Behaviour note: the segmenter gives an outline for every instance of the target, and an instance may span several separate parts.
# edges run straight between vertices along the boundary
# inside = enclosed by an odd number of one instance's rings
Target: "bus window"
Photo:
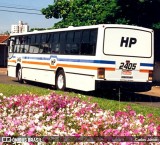
[[[21,49],[20,45],[15,45],[14,53],[15,51],[15,53],[19,53],[20,51],[20,47]]]
[[[15,37],[11,37],[10,40],[9,44],[10,42],[9,47],[9,52],[14,52],[15,42]]]
[[[97,30],[91,29],[89,30],[84,30],[82,36],[81,51],[81,55],[95,55],[96,44],[97,34]]]
[[[51,44],[51,53],[54,54],[59,54],[60,50],[59,34],[60,34],[60,33],[57,32],[57,33],[52,34],[52,40],[50,46]]]
[[[79,54],[79,44],[73,40],[77,40],[74,38],[76,36],[80,36],[79,35],[75,35],[76,31],[69,31],[71,32],[67,32],[66,44],[65,53],[66,54],[72,55],[77,54]],[[77,39],[78,41],[78,38],[76,37]],[[77,34],[79,34],[78,32]]]
[[[47,44],[42,44],[41,48],[42,47],[41,49],[43,49],[43,53],[47,54],[51,53],[51,51],[50,44],[46,43]]]
[[[39,53],[39,46],[35,45],[30,45],[29,49],[29,53]]]
[[[92,52],[93,55],[95,55],[97,42],[97,31],[98,31],[96,28],[95,30],[91,30],[90,37],[90,43],[89,48]]]
[[[65,53],[66,54],[72,54],[72,47],[73,43],[74,31],[69,31],[68,33],[67,31],[66,40]]]
[[[74,36],[74,43],[81,43],[81,39],[82,31],[75,31]]]
[[[59,33],[55,33],[53,39],[53,43],[58,43],[59,41]]]
[[[46,43],[47,34],[42,34],[41,44],[42,43]]]
[[[20,53],[28,53],[29,51],[29,45],[22,45],[20,46],[21,50],[20,48]]]
[[[69,31],[68,33],[67,31],[67,36],[66,40],[67,44],[73,43],[74,33],[74,31]]]
[[[51,53],[54,54],[59,54],[60,52],[60,44],[58,43],[52,43],[51,46]]]
[[[65,54],[66,40],[66,32],[61,32],[60,35],[60,50],[59,50],[61,54]]]
[[[97,41],[97,32],[98,30],[96,28],[95,30],[91,30],[90,35],[90,43],[96,43]]]
[[[36,42],[36,35],[31,35],[30,38],[30,44],[35,44]]]
[[[41,42],[41,34],[37,34],[36,37],[36,44],[40,44]]]

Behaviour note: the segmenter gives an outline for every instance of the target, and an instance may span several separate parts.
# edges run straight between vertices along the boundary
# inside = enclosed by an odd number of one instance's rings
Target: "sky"
[[[52,5],[54,1],[55,0],[0,0],[0,33],[3,33],[7,31],[10,32],[11,30],[11,25],[14,24],[18,24],[19,21],[23,21],[23,23],[27,23],[28,24],[30,29],[33,28],[49,28],[53,26],[54,24],[55,23],[59,21],[59,19],[52,18],[50,19],[46,19],[44,15],[36,15],[42,13],[38,10],[42,10],[40,9],[45,8],[49,5]],[[37,13],[35,14],[25,14],[27,13]],[[27,9],[35,9],[33,10],[25,10]],[[14,11],[19,11],[17,12],[12,12]],[[24,13],[19,13],[21,12],[26,12]]]

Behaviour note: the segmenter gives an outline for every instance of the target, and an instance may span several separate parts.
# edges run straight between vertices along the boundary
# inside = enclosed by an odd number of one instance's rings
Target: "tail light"
[[[98,68],[98,70],[97,75],[98,79],[105,79],[105,68]]]
[[[152,81],[153,73],[153,71],[151,69],[149,72],[148,81]]]

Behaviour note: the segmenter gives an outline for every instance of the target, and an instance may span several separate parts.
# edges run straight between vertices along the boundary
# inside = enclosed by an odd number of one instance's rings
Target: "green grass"
[[[7,96],[7,97],[20,94],[28,94],[30,93],[40,95],[46,95],[52,92],[51,91],[51,90],[44,88],[37,87],[33,86],[17,85],[7,84],[0,84],[0,93],[3,93],[3,95]]]
[[[127,106],[131,106],[133,110],[134,110],[138,113],[140,113],[144,115],[146,115],[150,113],[154,115],[156,117],[160,117],[160,108],[144,106],[144,105],[135,104],[131,102],[122,102],[115,100],[113,100],[105,98],[95,97],[91,95],[90,96],[86,95],[79,94],[79,91],[78,93],[72,92],[65,92],[53,90],[51,89],[43,88],[35,86],[16,85],[6,84],[0,84],[0,93],[3,93],[3,95],[7,96],[7,97],[20,94],[28,94],[30,93],[38,95],[47,95],[50,93],[54,92],[58,94],[67,95],[73,97],[77,96],[78,97],[85,101],[88,101],[89,96],[91,99],[90,101],[98,104],[101,108],[105,110],[109,109],[114,111],[118,110],[122,110],[126,108]]]

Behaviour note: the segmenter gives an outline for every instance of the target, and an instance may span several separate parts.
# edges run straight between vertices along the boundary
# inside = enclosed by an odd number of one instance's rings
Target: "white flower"
[[[37,117],[34,122],[37,123],[39,122],[39,119]]]
[[[47,126],[45,129],[48,131],[50,131],[52,128],[52,126]]]
[[[155,129],[153,134],[155,135],[153,136],[157,136],[157,131]]]
[[[135,121],[136,125],[141,125],[141,124],[140,120],[137,120]]]
[[[123,128],[119,126],[117,129],[120,130]]]
[[[3,96],[3,93],[0,93],[0,96]]]
[[[144,128],[148,128],[148,125],[145,125]]]
[[[62,131],[58,128],[56,128],[55,132],[58,136],[61,132]]]
[[[21,125],[17,127],[21,130],[25,130],[26,128],[27,127]]]
[[[41,131],[43,129],[39,126],[37,126],[36,129],[37,131]]]
[[[69,130],[73,133],[76,133],[75,129],[71,129]]]

